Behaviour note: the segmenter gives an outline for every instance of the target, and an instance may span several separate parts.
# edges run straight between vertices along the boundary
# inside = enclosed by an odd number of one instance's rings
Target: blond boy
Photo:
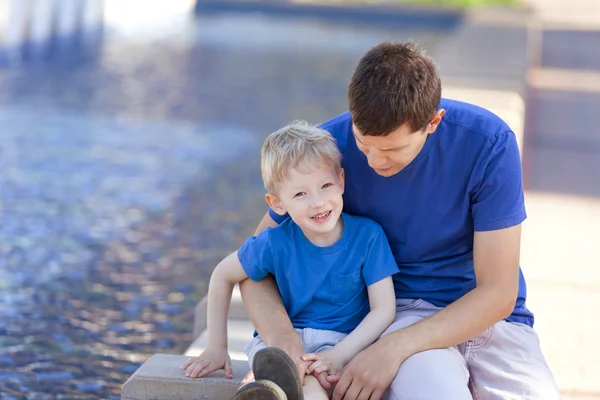
[[[283,352],[267,347],[258,334],[248,345],[247,354],[257,382],[241,387],[235,399],[281,399],[283,391],[288,399],[326,399],[330,397],[315,376],[320,373],[334,374],[345,366],[356,354],[375,341],[393,321],[395,313],[395,296],[391,276],[399,271],[382,228],[372,220],[343,213],[344,172],[341,165],[341,156],[335,141],[328,132],[297,121],[268,136],[261,150],[261,171],[267,193],[265,197],[270,208],[279,215],[290,217],[282,223],[246,240],[239,250],[226,257],[214,270],[209,286],[207,348],[201,355],[186,362],[182,367],[188,377],[201,377],[223,368],[227,377],[232,378],[231,364],[227,348],[227,317],[233,285],[249,278],[257,282],[270,274],[276,281],[287,312],[307,354],[303,358],[311,363],[301,386],[294,365]]]

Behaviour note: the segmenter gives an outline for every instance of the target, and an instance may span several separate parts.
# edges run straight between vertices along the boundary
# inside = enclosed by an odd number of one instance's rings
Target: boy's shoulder
[[[382,227],[379,223],[372,219],[367,217],[354,215],[343,213],[344,224],[352,224],[354,230],[360,235],[366,235],[373,236],[378,233],[383,231]]]

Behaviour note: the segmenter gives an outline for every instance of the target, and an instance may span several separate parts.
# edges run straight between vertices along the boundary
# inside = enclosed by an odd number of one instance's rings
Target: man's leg
[[[456,347],[451,348],[431,350],[415,354],[407,359],[401,366],[390,387],[383,398],[387,400],[436,400],[440,399],[451,400],[472,399],[468,386],[469,373],[464,359]],[[398,300],[396,319],[383,335],[411,325],[439,311],[438,307],[421,300],[403,300]]]
[[[552,374],[542,353],[537,335],[533,329],[526,325],[500,321],[481,335],[459,346],[469,367],[471,375],[470,385],[473,396],[476,400],[500,399],[504,400],[517,399],[521,400],[534,399],[552,400],[561,399]]]

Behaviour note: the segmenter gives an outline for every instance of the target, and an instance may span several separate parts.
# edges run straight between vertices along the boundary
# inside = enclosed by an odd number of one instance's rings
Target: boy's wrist
[[[332,357],[331,358],[335,360],[335,361],[343,366],[344,366],[352,359],[353,355],[349,354],[337,345],[330,350],[329,350]]]

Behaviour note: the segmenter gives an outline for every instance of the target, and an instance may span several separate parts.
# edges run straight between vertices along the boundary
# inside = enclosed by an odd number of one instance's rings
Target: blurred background
[[[529,306],[536,314],[536,330],[565,399],[600,399],[600,346],[596,305],[600,303],[600,274],[597,250],[600,211],[600,2],[594,0],[385,0],[378,1],[288,0],[0,0],[0,394],[2,399],[118,399],[122,383],[154,352],[182,354],[192,341],[193,308],[206,292],[209,276],[216,263],[250,235],[266,209],[259,169],[259,150],[265,135],[296,118],[320,123],[346,110],[346,86],[359,58],[373,45],[386,40],[416,40],[439,64],[444,83],[444,95],[480,104],[503,116],[517,134],[522,152],[529,219],[524,223],[522,265],[529,284]]]

